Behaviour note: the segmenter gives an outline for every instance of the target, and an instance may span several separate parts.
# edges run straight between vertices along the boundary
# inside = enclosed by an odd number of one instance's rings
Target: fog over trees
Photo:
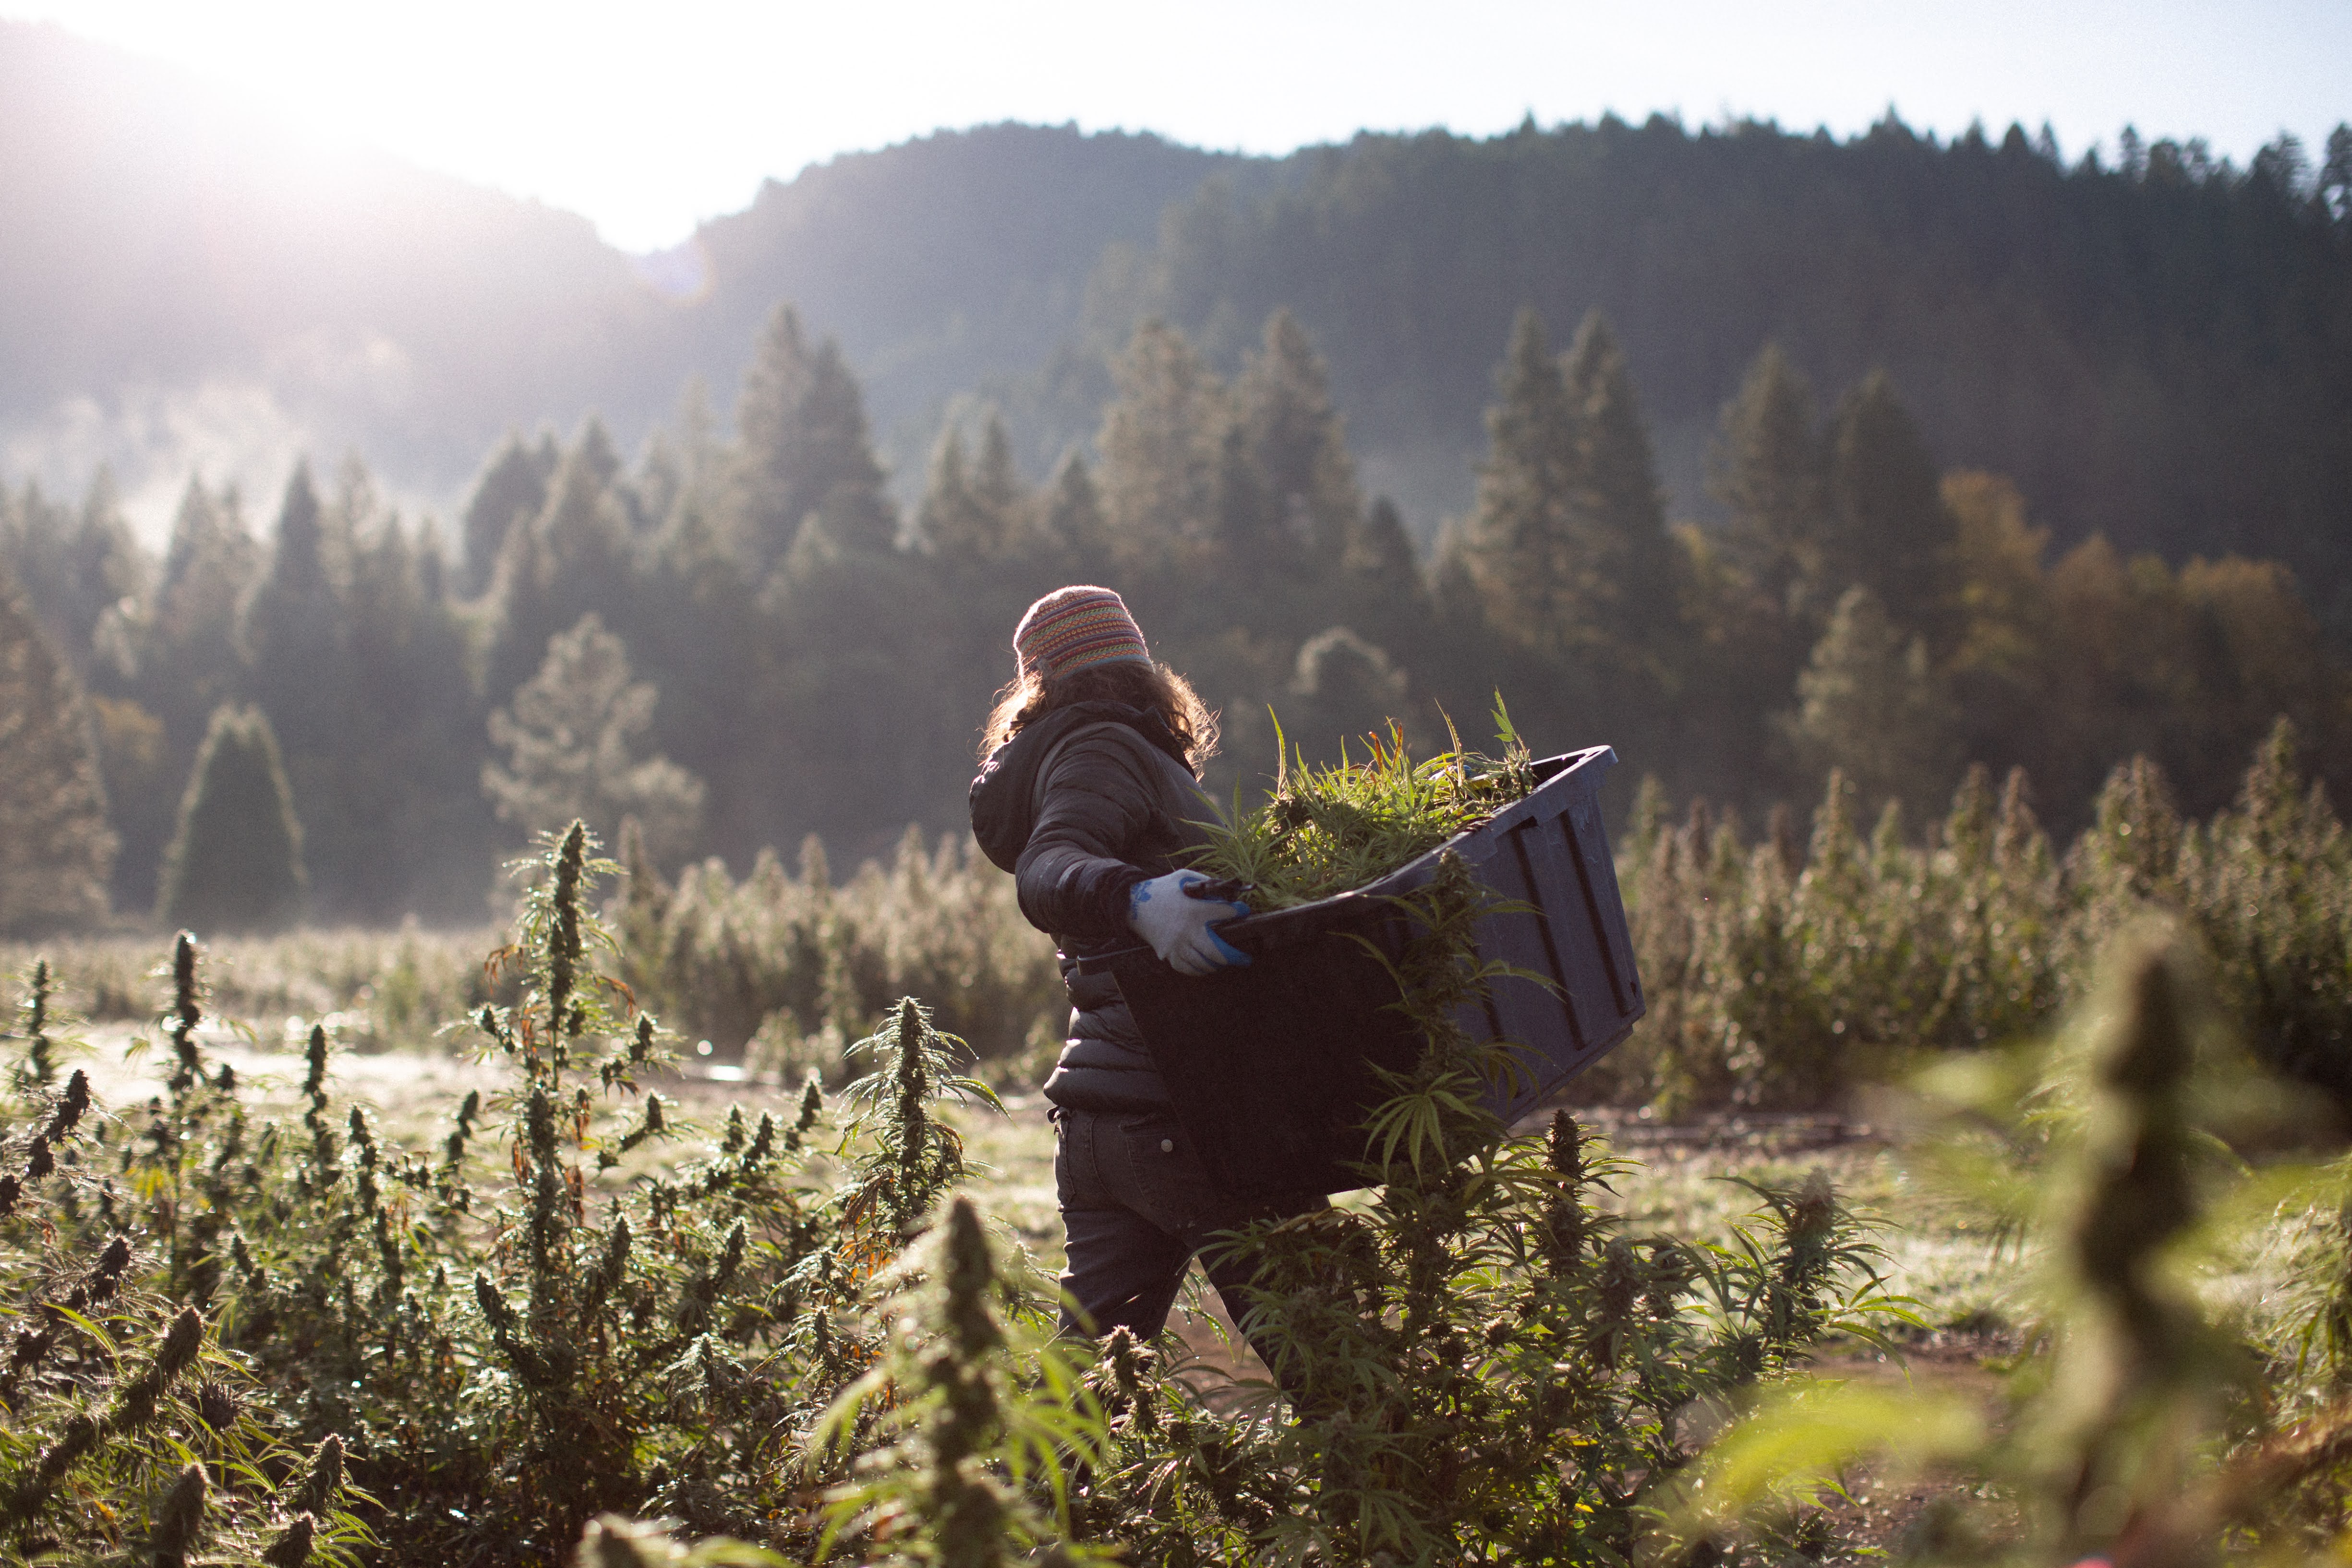
[[[2116,760],[2147,752],[2193,813],[2215,808],[2275,717],[2293,717],[2321,777],[2344,781],[2352,575],[2352,129],[2311,150],[2283,138],[2242,169],[2169,141],[2068,158],[2021,130],[1937,143],[1891,120],[1845,142],[1755,124],[1532,125],[1496,139],[1374,135],[1274,161],[1205,154],[1148,139],[1001,125],[836,160],[703,229],[700,288],[665,298],[551,214],[507,223],[493,198],[415,176],[402,209],[353,169],[323,206],[230,135],[186,148],[133,136],[208,110],[186,94],[134,96],[118,64],[65,78],[37,68],[88,46],[0,24],[0,69],[28,123],[95,116],[92,137],[12,140],[0,179],[51,220],[0,234],[1,422],[131,375],[262,377],[322,441],[250,489],[185,472],[167,540],[142,542],[110,472],[0,477],[0,554],[28,607],[9,645],[48,650],[104,802],[79,860],[121,910],[151,910],[202,749],[228,712],[266,719],[296,822],[313,919],[475,918],[496,856],[565,809],[639,820],[639,844],[667,866],[824,836],[842,864],[959,821],[978,716],[1010,670],[1009,629],[1034,595],[1074,579],[1118,585],[1154,642],[1225,714],[1218,791],[1274,766],[1275,726],[1318,752],[1393,715],[1425,740],[1475,726],[1499,687],[1526,733],[1552,748],[1607,740],[1642,773],[1759,820],[1838,766],[1867,795],[1934,814],[1968,763],[2025,768],[2045,819],[2071,830]],[[325,332],[389,344],[406,380],[392,404],[285,379],[286,345]],[[225,246],[296,244],[229,289],[221,255],[168,276],[94,262],[204,220]],[[402,247],[371,258],[336,252],[352,202],[418,216]],[[214,160],[163,208],[100,199],[190,169]],[[441,475],[446,521],[392,502]],[[62,331],[138,293],[145,314]],[[545,285],[518,311],[511,288],[535,267]]]

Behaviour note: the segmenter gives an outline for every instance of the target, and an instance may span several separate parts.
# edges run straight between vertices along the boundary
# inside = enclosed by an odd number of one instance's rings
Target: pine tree
[[[1731,552],[1760,594],[1772,605],[1790,609],[1818,574],[1819,544],[1826,491],[1826,461],[1818,434],[1812,394],[1777,343],[1768,343],[1752,363],[1735,399],[1725,407],[1709,460],[1709,492],[1727,510]],[[1826,613],[1826,603],[1812,612]]]
[[[120,616],[125,600],[135,605],[145,596],[146,561],[121,510],[110,473],[101,464],[79,510],[50,501],[32,481],[13,496],[0,487],[0,559],[5,559],[58,653],[83,675],[102,654],[97,644],[100,623]]]
[[[745,374],[736,413],[739,445],[735,493],[746,546],[762,574],[796,542],[805,520],[823,508],[833,545],[851,552],[888,550],[894,543],[895,523],[882,497],[883,475],[871,449],[862,395],[832,339],[811,349],[793,307],[779,305],[755,345],[753,361]]]
[[[234,490],[215,496],[192,477],[176,513],[158,585],[151,600],[109,616],[103,626],[107,667],[98,680],[101,713],[110,714],[100,733],[123,747],[119,757],[109,759],[110,805],[122,842],[115,870],[115,900],[125,907],[152,908],[155,899],[155,877],[175,824],[180,801],[213,710],[239,696],[246,674],[236,636],[240,605],[263,564],[258,546],[242,523]]]
[[[592,447],[584,440],[564,455],[540,515],[509,532],[494,576],[491,598],[499,615],[487,679],[490,693],[511,692],[537,668],[551,639],[590,612],[608,613],[628,602],[634,580],[634,552],[626,518]]]
[[[495,847],[491,814],[478,794],[477,770],[483,718],[471,675],[466,627],[443,590],[439,549],[429,523],[415,536],[394,516],[356,543],[346,602],[350,694],[337,744],[336,786],[343,819],[338,862],[329,863],[313,836],[310,858],[319,914],[384,921],[412,911],[429,918],[466,918],[476,914]]]
[[[331,681],[341,617],[337,584],[330,564],[331,523],[319,499],[307,463],[298,462],[281,502],[268,569],[256,590],[244,616],[241,637],[252,664],[251,685],[271,714],[274,727],[283,732],[291,723],[302,744],[312,741],[341,702]]]
[[[1080,577],[1102,576],[1110,563],[1111,542],[1099,493],[1083,454],[1074,449],[1065,455],[1041,497],[1039,521],[1042,547],[1065,557]]]
[[[139,648],[136,682],[142,702],[164,720],[177,752],[191,758],[205,734],[211,713],[243,683],[238,635],[239,608],[263,564],[260,549],[243,523],[233,491],[215,498],[192,477],[176,514],[151,623]]]
[[[1108,409],[1097,445],[1102,458],[1097,486],[1118,561],[1129,570],[1179,561],[1200,563],[1211,550],[1220,447],[1227,425],[1225,390],[1179,331],[1157,320],[1144,322],[1112,368],[1118,396]]]
[[[978,500],[970,478],[961,431],[952,420],[943,428],[933,453],[925,494],[917,512],[916,531],[924,547],[944,562],[963,566],[997,557],[1004,543],[997,529],[1001,520],[989,514]]]
[[[93,923],[106,916],[108,877],[117,840],[110,828],[92,731],[79,683],[36,621],[30,605],[4,565],[0,567],[0,932],[21,935]]]
[[[1567,612],[1600,646],[1629,662],[1670,649],[1675,623],[1674,542],[1666,528],[1654,458],[1627,366],[1604,318],[1596,310],[1587,315],[1562,365],[1566,394],[1575,416],[1578,447],[1571,521],[1582,600]]]
[[[350,562],[352,511],[370,506],[358,476],[350,476],[341,505],[322,507],[306,463],[297,463],[281,503],[268,568],[247,605],[241,631],[249,663],[244,692],[267,713],[291,786],[307,816],[309,863],[317,865],[322,847],[329,865],[340,870],[341,832],[348,818],[340,786],[345,735],[353,710],[343,586]]]
[[[1869,585],[1895,618],[1928,633],[1940,647],[1949,616],[1939,597],[1957,537],[1957,521],[1942,498],[1939,473],[1918,430],[1884,372],[1874,372],[1843,400],[1832,423],[1828,469],[1828,522],[1814,589],[1818,601],[1829,603],[1855,582]]]
[[[1278,310],[1266,321],[1260,348],[1250,356],[1234,387],[1236,411],[1275,515],[1307,559],[1328,568],[1346,553],[1362,503],[1340,418],[1331,406],[1327,367],[1302,327],[1287,310]]]
[[[492,714],[488,726],[492,742],[508,753],[507,764],[486,764],[481,783],[501,818],[533,833],[559,829],[575,818],[584,820],[600,837],[613,842],[624,816],[635,816],[651,852],[658,858],[675,857],[690,847],[704,798],[704,784],[665,757],[640,755],[658,696],[653,683],[634,681],[625,647],[592,613],[551,640],[540,671],[516,692],[511,707]]]
[[[1200,563],[1222,574],[1235,593],[1253,599],[1294,574],[1303,553],[1297,539],[1287,531],[1276,500],[1255,455],[1249,432],[1239,420],[1228,418],[1217,438],[1205,534],[1208,547]]]
[[[1788,728],[1810,774],[1838,769],[1853,781],[1867,806],[1895,798],[1916,816],[1928,813],[1949,787],[1959,761],[1956,714],[1930,661],[1924,639],[1903,632],[1866,586],[1855,585],[1842,597],[1807,668],[1797,679],[1798,710]]]
[[[981,515],[992,521],[989,531],[1001,542],[1000,553],[1015,556],[1030,551],[1034,545],[1034,503],[1014,460],[1011,438],[1000,411],[991,408],[982,426],[979,454],[970,475],[970,492]]]
[[[1344,563],[1349,575],[1364,585],[1370,600],[1393,614],[1416,605],[1424,595],[1418,554],[1397,506],[1390,497],[1383,495],[1376,498],[1353,529]]]
[[[660,751],[709,783],[709,846],[711,852],[731,857],[753,852],[765,838],[743,816],[765,808],[771,782],[767,747],[745,743],[746,711],[756,711],[774,682],[760,654],[763,619],[759,605],[761,584],[751,578],[745,561],[726,538],[724,507],[709,479],[688,482],[651,548],[649,563],[632,596],[634,629],[630,640],[641,667],[661,675],[654,732]]]
[[[609,489],[622,476],[625,466],[610,432],[599,416],[592,413],[585,419],[572,447],[577,459],[588,468],[602,486]]]
[[[2352,222],[2352,124],[2339,123],[2330,133],[2326,144],[2325,159],[2317,182],[2317,195],[2330,214],[2340,223]]]
[[[526,444],[519,433],[510,431],[484,468],[466,508],[461,525],[463,591],[472,596],[488,588],[496,562],[508,534],[519,521],[535,517],[545,504],[548,488],[562,456],[553,434],[543,430],[536,443]]]
[[[258,709],[223,706],[215,712],[181,806],[178,829],[165,857],[159,883],[158,917],[163,923],[201,931],[261,931],[283,929],[301,918],[308,895],[301,832],[290,788],[268,720]]]
[[[1573,557],[1570,512],[1574,500],[1579,430],[1560,366],[1550,353],[1540,317],[1531,308],[1520,310],[1505,359],[1497,373],[1498,400],[1486,414],[1491,446],[1480,472],[1475,509],[1460,536],[1461,560],[1493,626],[1521,647],[1556,653],[1573,644],[1581,629],[1564,618],[1579,598],[1575,577],[1583,565]]]

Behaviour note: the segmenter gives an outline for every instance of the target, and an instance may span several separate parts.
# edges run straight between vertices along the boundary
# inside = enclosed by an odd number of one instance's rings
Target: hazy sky
[[[676,243],[701,218],[742,208],[764,176],[788,177],[810,162],[950,127],[1009,119],[1153,131],[1201,146],[1274,153],[1370,128],[1495,132],[1531,111],[1542,121],[1677,111],[1693,125],[1739,113],[1852,132],[1894,105],[1912,125],[1954,134],[1971,122],[2053,124],[2069,158],[2132,121],[2146,134],[2201,135],[2239,161],[2284,128],[2315,148],[2334,123],[2352,117],[2352,0],[1199,0],[1080,4],[1066,0],[856,0],[614,4],[580,0],[0,0],[0,16],[41,19],[188,68],[276,110],[306,135],[366,141],[424,164],[588,215],[612,242],[640,251]]]

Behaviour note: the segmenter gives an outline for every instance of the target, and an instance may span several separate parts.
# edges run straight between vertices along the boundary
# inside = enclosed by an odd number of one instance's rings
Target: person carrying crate
[[[1188,1263],[1219,1230],[1324,1206],[1321,1193],[1244,1200],[1214,1182],[1171,1111],[1168,1091],[1112,974],[1080,973],[1081,962],[1145,943],[1180,973],[1196,977],[1250,959],[1218,935],[1216,923],[1249,913],[1246,904],[1199,895],[1209,879],[1181,865],[1204,840],[1194,824],[1217,814],[1196,772],[1216,746],[1216,720],[1181,676],[1152,659],[1141,632],[1116,591],[1074,584],[1033,604],[1013,635],[1017,671],[984,724],[982,769],[969,791],[973,834],[991,861],[1013,875],[1024,916],[1055,938],[1073,1009],[1067,1040],[1044,1088],[1056,1131],[1055,1183],[1066,1231],[1065,1331],[1102,1334],[1120,1325],[1145,1339],[1161,1331]],[[1203,1265],[1236,1321],[1244,1321],[1249,1268],[1209,1247]],[[1252,1342],[1280,1376],[1269,1346]]]

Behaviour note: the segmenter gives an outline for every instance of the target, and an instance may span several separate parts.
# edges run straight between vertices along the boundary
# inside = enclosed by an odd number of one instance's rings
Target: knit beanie
[[[1014,634],[1013,644],[1022,671],[1050,680],[1077,669],[1117,661],[1151,662],[1142,634],[1117,592],[1098,586],[1075,585],[1061,588],[1039,599],[1026,612]]]

